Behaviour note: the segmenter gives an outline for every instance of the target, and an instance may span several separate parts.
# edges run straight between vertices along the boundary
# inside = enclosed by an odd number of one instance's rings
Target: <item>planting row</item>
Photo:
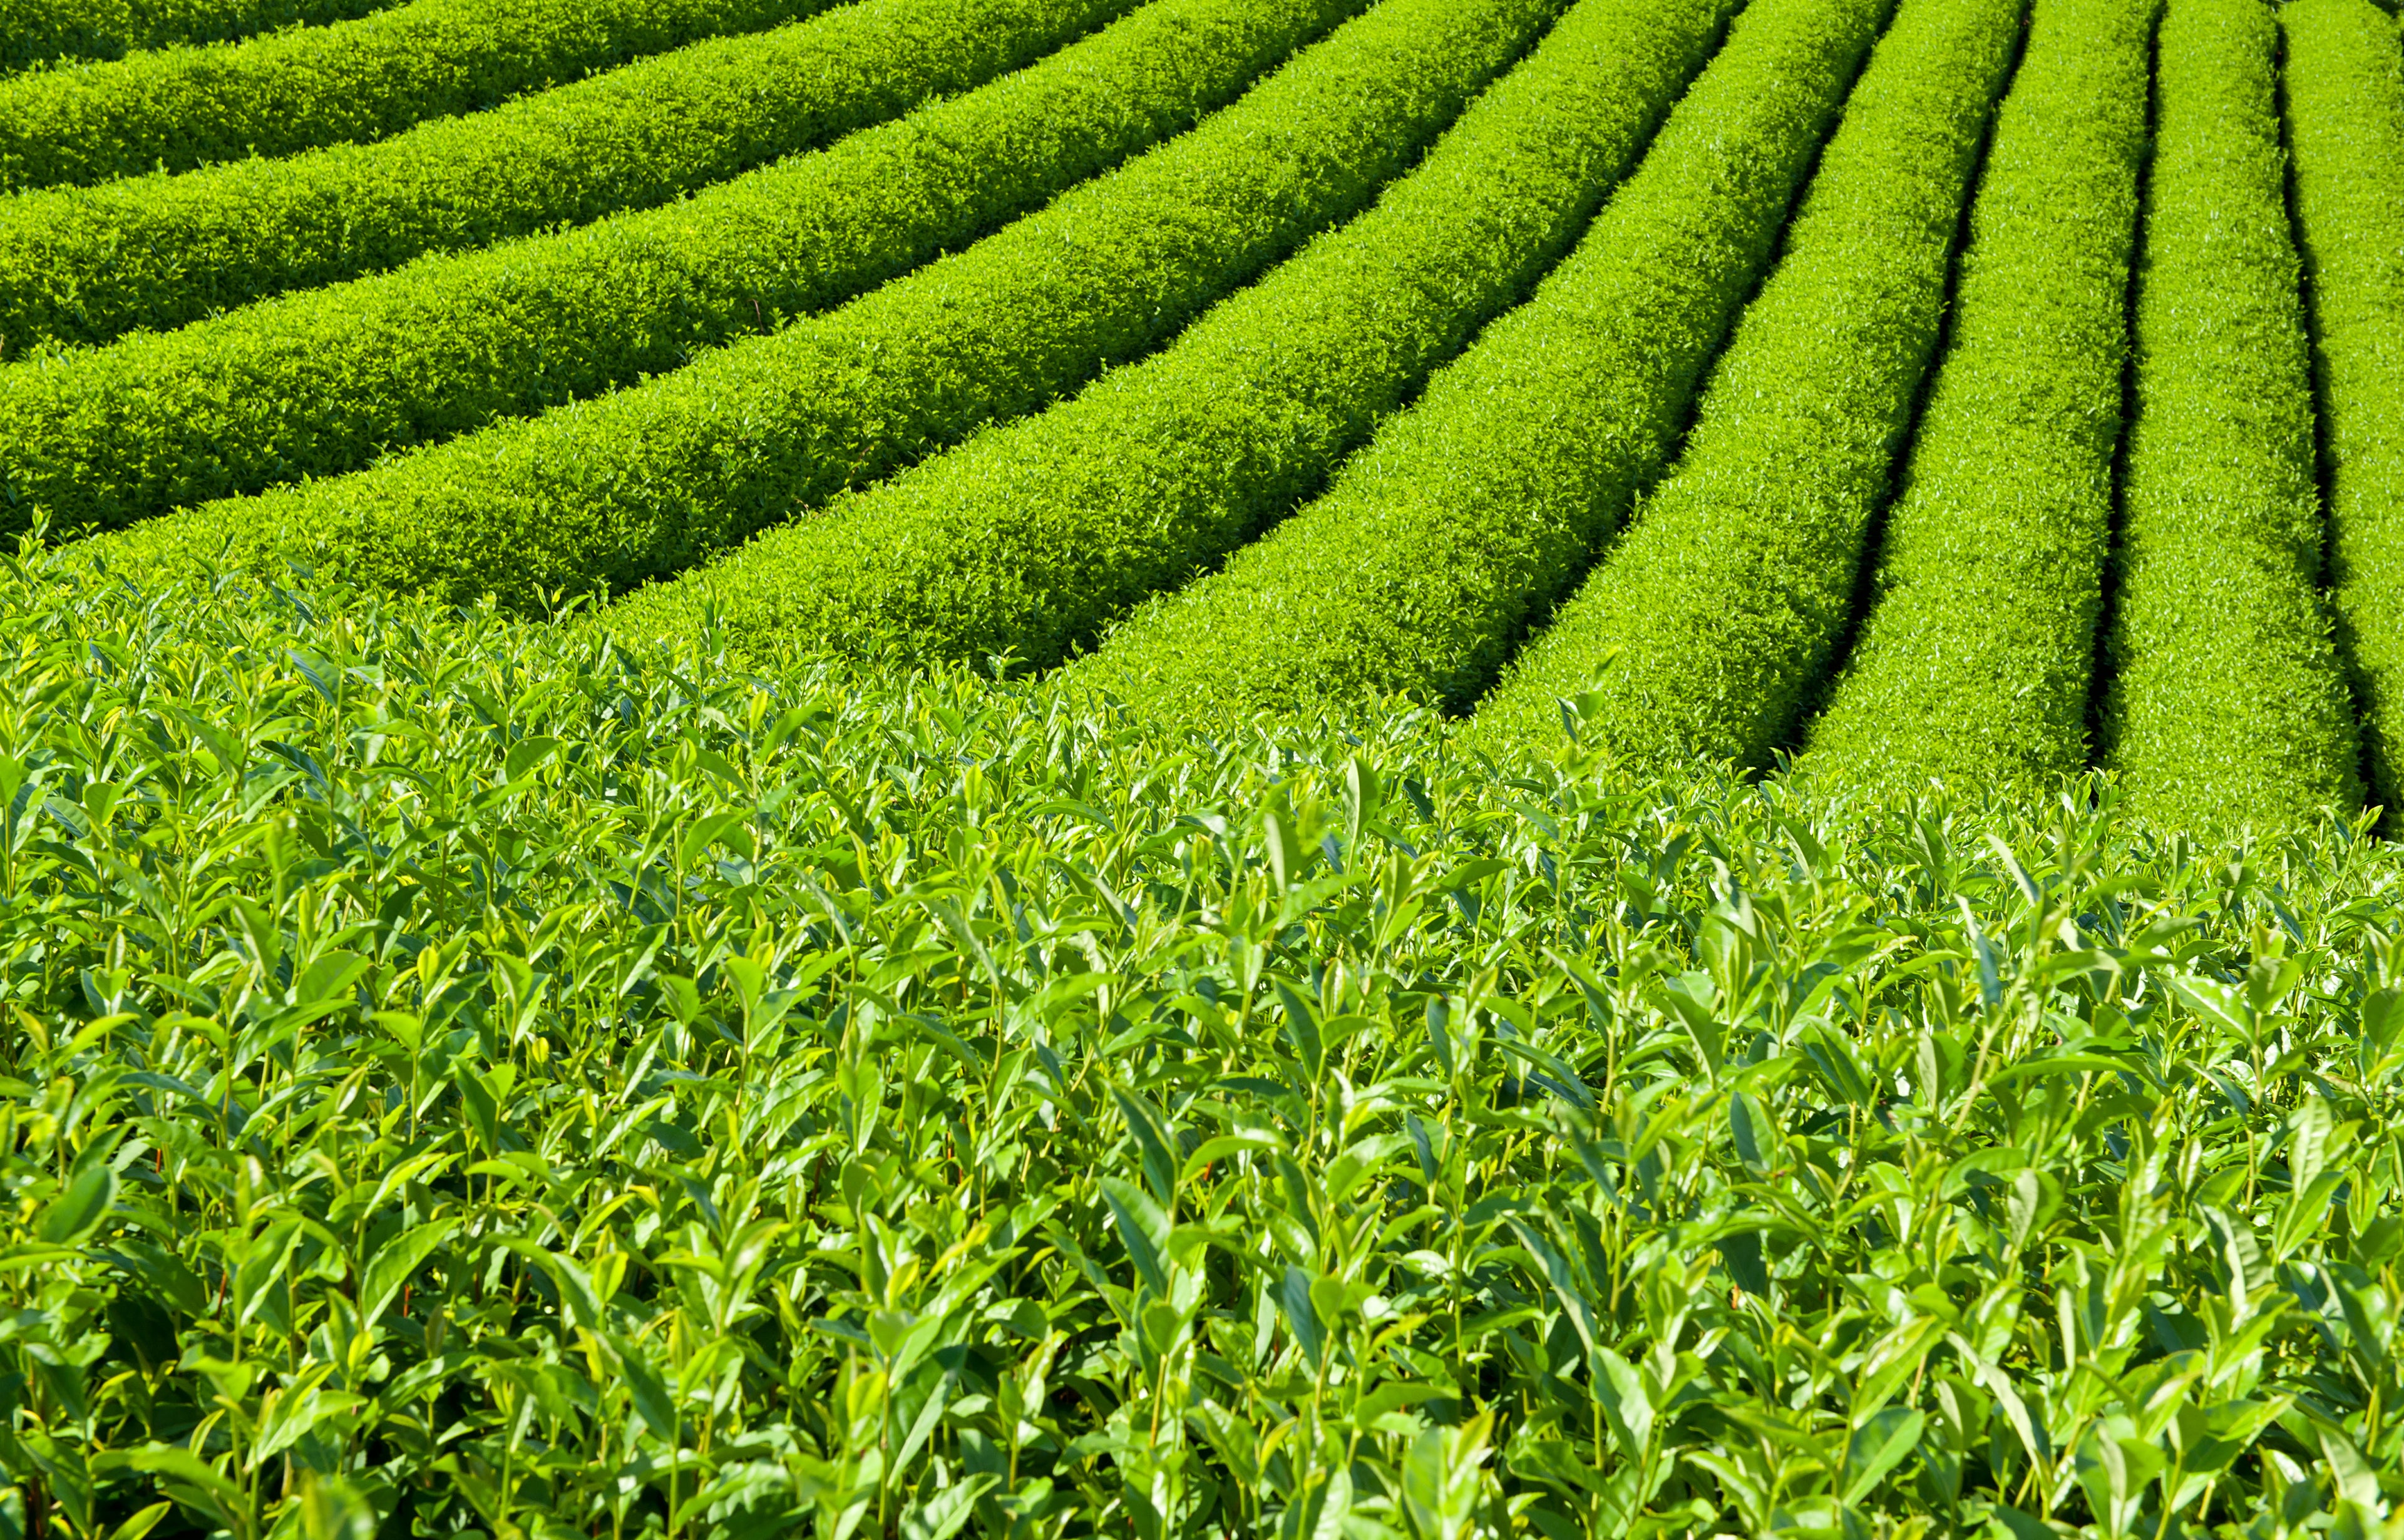
[[[682,365],[694,351],[844,300],[1028,210],[1123,157],[1182,130],[1358,4],[1360,0],[1165,0],[1025,71],[815,153],[713,187],[692,200],[481,252],[426,259],[395,273],[282,298],[183,329],[0,371],[0,479],[20,522],[40,510],[61,525],[119,525],[201,499],[357,469],[385,446],[428,442]],[[1011,0],[1055,27],[1091,14],[1096,0]],[[404,485],[416,472],[404,466],[374,485]],[[488,440],[459,452],[468,462],[489,459]]]
[[[172,45],[229,42],[285,27],[353,19],[391,4],[393,0],[0,0],[0,74],[54,62],[115,60],[132,52]]]
[[[1916,433],[1904,490],[1890,511],[1872,603],[1846,671],[1810,734],[1804,763],[1847,777],[1916,782],[1931,775],[2034,783],[2083,766],[2128,346],[2127,302],[2140,173],[2146,147],[2150,40],[2159,0],[2039,0],[2033,43],[2001,115],[1977,203],[1949,348]]]
[[[1566,699],[1579,735],[1619,755],[1659,762],[1703,755],[1757,766],[1796,727],[1849,623],[1871,520],[1883,502],[1926,368],[1937,343],[1955,236],[1995,105],[2020,43],[2025,0],[1944,5],[1908,0],[1821,164],[1773,277],[1746,312],[1709,385],[1677,466],[1621,541],[1477,711],[1479,736],[1491,745],[1558,735]],[[2039,50],[2080,47],[2045,0]]]
[[[2395,23],[2365,0],[2294,0],[2279,12],[2287,48],[2286,95],[2297,215],[2313,300],[2329,507],[2328,582],[2343,653],[2349,659],[2374,801],[2391,810],[2404,809],[2404,67]]]
[[[384,141],[21,195],[0,203],[0,351],[12,359],[48,343],[103,343],[133,328],[167,329],[273,294],[389,269],[430,249],[469,247],[666,200],[991,78],[1132,7],[1135,0],[865,0],[764,35],[711,39],[483,113],[435,119]]]
[[[398,459],[370,473],[194,509],[107,543],[114,561],[213,559],[229,544],[237,562],[329,561],[376,585],[537,606],[553,590],[621,587],[669,572],[954,441],[985,422],[1025,413],[1169,336],[1206,306],[1280,259],[1319,229],[1358,211],[1552,21],[1558,0],[1385,0],[1188,133],[984,240],[827,315],[706,356],[648,385]],[[1072,54],[1155,25],[1119,67],[1141,77],[1172,49],[1218,60],[1228,39],[1270,32],[1263,12],[1324,14],[1323,9],[1254,0],[1180,0],[1170,11],[1217,26],[1161,25],[1162,7],[1142,11]],[[1018,132],[1086,145],[1140,112],[1195,93],[1173,76],[1156,86],[1117,78],[1091,91],[1074,117],[1028,122]],[[876,185],[865,192],[919,202],[915,189]],[[607,313],[580,302],[562,308],[561,320]],[[936,149],[954,166],[976,152]]]
[[[2320,594],[2324,521],[2316,486],[2311,373],[2285,200],[2273,63],[2278,25],[2266,0],[2171,0],[2158,45],[2156,148],[2147,184],[2136,315],[2136,412],[2130,429],[2108,687],[2099,722],[2098,761],[2119,771],[2137,809],[2165,825],[2202,830],[2240,819],[2291,822],[2322,806],[2358,808],[2362,800],[2354,713]]]
[[[692,581],[638,595],[621,623],[646,635],[695,627],[711,615],[746,651],[794,634],[857,654],[890,649],[917,660],[972,659],[1008,651],[1030,665],[1048,665],[1145,594],[1179,582],[1316,490],[1334,464],[1488,317],[1510,306],[1570,245],[1706,56],[1731,7],[1718,0],[1586,0],[1514,74],[1487,92],[1413,173],[1387,190],[1375,209],[1321,240],[1212,313],[1158,357],[1106,377],[1072,402],[984,436],[816,519],[773,532]],[[1766,21],[1744,28],[1713,71],[1714,81],[1819,61]],[[1768,12],[1829,9],[1828,0],[1766,0]]]
[[[163,166],[174,171],[257,153],[273,155],[337,142],[378,138],[431,117],[485,107],[522,91],[547,87],[708,35],[779,24],[823,7],[827,0],[414,0],[397,8],[322,27],[298,28],[230,45],[168,48],[86,67],[36,72],[0,83],[0,189],[100,181]]]
[[[1676,111],[1641,168],[1530,302],[1499,321],[1344,469],[1328,494],[1209,577],[1117,631],[1084,671],[1097,684],[1162,710],[1223,713],[1414,690],[1457,704],[1475,696],[1521,627],[1573,582],[1675,440],[1691,389],[1766,263],[1792,202],[1889,7],[1884,0],[1755,0],[1736,25],[1727,47]]]

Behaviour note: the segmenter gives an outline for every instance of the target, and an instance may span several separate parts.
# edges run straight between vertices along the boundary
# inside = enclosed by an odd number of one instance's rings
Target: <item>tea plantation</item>
[[[1083,1540],[1705,1536],[2404,1540],[2404,35],[2372,0],[0,0],[0,1540]]]

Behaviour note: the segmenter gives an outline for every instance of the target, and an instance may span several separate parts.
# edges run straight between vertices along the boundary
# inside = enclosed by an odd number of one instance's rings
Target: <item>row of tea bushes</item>
[[[1631,528],[1476,709],[1485,739],[1544,738],[1562,732],[1561,701],[1574,702],[1569,724],[1587,743],[1647,762],[1699,756],[1758,766],[1796,729],[1849,625],[1872,520],[1883,505],[1943,321],[1951,257],[1997,102],[2022,42],[2026,0],[1930,7],[1906,3],[1821,163],[1768,284],[1747,310],[1711,380],[1674,470],[1642,504]]]
[[[408,4],[328,26],[296,28],[231,44],[165,48],[103,63],[33,73],[0,81],[0,189],[91,183],[164,167],[174,171],[256,154],[278,155],[346,140],[374,139],[439,115],[470,111],[712,35],[774,26],[823,7],[829,0],[412,0]]]
[[[918,659],[972,659],[1003,652],[1046,666],[1145,594],[1178,582],[1318,488],[1333,465],[1483,322],[1520,298],[1569,246],[1707,57],[1731,7],[1715,0],[1585,0],[1367,213],[1327,235],[1206,316],[1158,356],[1106,376],[1073,401],[982,436],[812,520],[774,531],[686,581],[640,594],[617,622],[643,634],[698,626],[706,614],[738,641],[803,634],[853,652],[890,648]],[[1744,74],[1759,58],[1753,29],[1723,54],[1714,75]],[[1251,640],[1224,637],[1220,657],[1231,667]]]
[[[1039,0],[865,0],[765,34],[711,39],[478,114],[435,119],[370,145],[341,145],[277,160],[255,159],[0,199],[0,351],[12,359],[58,343],[102,343],[133,329],[166,329],[272,295],[390,269],[429,250],[468,248],[660,203],[991,79],[1132,8],[1134,0],[1063,5]]]
[[[1826,709],[1810,726],[1804,762],[1829,774],[1915,783],[1931,775],[2032,784],[2083,767],[2112,515],[2114,457],[2120,435],[2131,257],[2147,139],[2151,42],[2160,0],[2038,0],[2034,40],[2002,111],[1977,201],[1949,346],[1913,441],[1904,488],[1890,511],[1866,619]]]
[[[1179,133],[1361,5],[1361,0],[1164,0],[1024,71],[808,155],[716,186],[690,200],[486,250],[425,259],[393,273],[280,298],[166,335],[129,337],[107,348],[30,361],[0,372],[0,483],[18,524],[43,513],[57,526],[126,525],[206,499],[356,469],[388,450],[441,440],[678,369],[698,353],[843,301],[1031,211],[1124,158]],[[1022,9],[1054,18],[1091,15],[1097,0],[1033,0]],[[966,7],[995,14],[995,0],[969,0]]]

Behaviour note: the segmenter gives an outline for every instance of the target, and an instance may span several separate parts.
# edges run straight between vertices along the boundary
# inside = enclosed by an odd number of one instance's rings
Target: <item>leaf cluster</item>
[[[1323,236],[1196,322],[1158,355],[1105,376],[1073,400],[983,434],[810,521],[769,533],[727,559],[635,604],[632,624],[696,626],[705,609],[736,637],[800,633],[857,654],[888,649],[908,658],[970,660],[1007,651],[1027,665],[1050,666],[1147,594],[1176,585],[1320,489],[1332,467],[1486,320],[1517,302],[1574,240],[1707,55],[1731,7],[1716,0],[1587,0],[1560,20],[1530,56],[1479,97],[1417,166],[1385,189],[1374,208]],[[1214,635],[1203,645],[1228,667],[1249,640]]]
[[[827,0],[412,0],[408,4],[325,26],[296,28],[229,43],[160,48],[109,62],[34,73],[0,81],[0,189],[94,183],[160,168],[180,170],[256,154],[278,155],[343,141],[376,139],[432,117],[482,109],[522,91],[548,87],[718,33],[760,29],[821,7]]]
[[[280,160],[254,159],[0,201],[0,345],[14,358],[65,343],[101,343],[133,329],[166,329],[274,294],[388,270],[428,251],[471,248],[667,201],[992,79],[1131,9],[1133,0],[1074,7],[959,0],[870,0],[763,34],[712,38],[478,114],[433,119],[372,145],[338,145]]]
[[[1759,767],[1796,732],[1850,626],[1873,518],[1884,503],[1943,320],[1950,259],[1989,126],[2021,43],[2025,0],[1957,5],[1904,0],[1820,162],[1770,280],[1746,311],[1712,376],[1673,472],[1642,502],[1628,531],[1477,709],[1480,736],[1545,738],[1564,731],[1558,702],[1575,702],[1568,725],[1589,746],[1653,760],[1701,754]]]

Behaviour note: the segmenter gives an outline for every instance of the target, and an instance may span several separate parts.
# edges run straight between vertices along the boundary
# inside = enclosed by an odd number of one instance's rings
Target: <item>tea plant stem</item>
[[[2159,49],[2157,149],[2148,183],[2136,322],[2136,413],[2130,431],[2118,594],[2108,653],[2115,666],[2100,725],[2099,761],[2121,773],[2132,805],[2166,828],[2285,824],[2362,803],[2353,711],[2318,590],[2324,528],[2314,478],[2311,383],[2295,254],[2288,231],[2272,65],[2278,24],[2264,0],[2170,0]]]
[[[663,202],[1013,70],[1132,7],[1136,0],[868,0],[762,35],[712,39],[468,117],[438,119],[372,145],[338,145],[283,160],[256,159],[0,200],[0,346],[12,360],[64,343],[103,343],[133,329],[166,329],[274,294],[391,269],[429,250],[463,250]]]
[[[414,0],[410,4],[353,20],[206,47],[172,47],[79,68],[34,73],[0,82],[0,189],[98,182],[162,166],[173,171],[259,154],[278,155],[328,144],[378,138],[431,117],[468,111],[712,35],[774,26],[822,7],[829,0]]]
[[[2111,511],[2113,455],[2119,435],[2130,264],[2146,133],[2148,45],[2159,0],[2037,0],[2027,56],[2001,115],[1978,198],[1950,344],[1917,431],[1903,493],[1890,512],[1868,616],[1826,711],[1810,728],[1803,763],[1833,777],[1910,784],[1934,777],[2034,786],[2082,767]]]
[[[2372,800],[2387,808],[2392,829],[2404,805],[2404,67],[2396,23],[2365,0],[2294,0],[2278,13],[2287,49],[2284,78],[2298,235],[2309,281],[2329,518],[2328,584],[2341,653],[2352,675]]]
[[[1510,305],[1574,239],[1705,56],[1731,7],[1726,0],[1589,0],[1566,16],[1528,60],[1483,95],[1416,170],[1385,191],[1377,206],[1220,306],[1154,358],[1107,376],[1072,402],[975,440],[811,521],[775,532],[681,584],[636,596],[620,623],[646,632],[697,626],[708,611],[739,647],[800,634],[846,651],[967,659],[1006,651],[1034,665],[1051,665],[1125,607],[1219,557],[1320,483],[1331,466],[1485,319]]]
[[[1950,260],[1978,157],[2020,38],[2026,0],[1914,5],[1908,1],[1853,95],[1785,241],[1784,256],[1716,366],[1675,469],[1637,511],[1633,526],[1478,707],[1475,742],[1557,739],[1564,729],[1559,702],[1574,699],[1579,738],[1607,752],[1656,762],[1702,755],[1758,765],[1796,728],[1848,624],[1872,518],[1882,504],[1942,323]]]
[[[1777,0],[1746,7],[1719,55],[1673,114],[1645,161],[1532,299],[1495,323],[1344,468],[1328,492],[1214,573],[1130,618],[1077,673],[1150,711],[1192,723],[1409,690],[1448,704],[1464,703],[1489,681],[1518,630],[1572,583],[1674,443],[1692,389],[1766,265],[1792,203],[1891,5],[1888,0]]]
[[[644,385],[525,423],[502,425],[356,476],[197,508],[108,550],[147,567],[210,560],[230,541],[233,565],[278,572],[287,560],[330,561],[379,586],[480,595],[538,612],[551,593],[624,587],[677,569],[998,418],[1031,411],[1108,364],[1142,352],[1326,224],[1359,208],[1542,30],[1560,0],[1389,0],[1309,49],[1202,126],[962,250],[831,313],[712,354]],[[1175,130],[1358,0],[1170,0],[1010,80],[893,127],[906,152],[888,161],[874,145],[842,161],[841,197],[805,200],[776,220],[796,243],[823,224],[839,265],[864,279],[1027,199]],[[728,222],[722,283],[756,273],[755,230]],[[1007,179],[954,147],[963,141],[1027,156]],[[572,294],[545,340],[568,346],[590,295]],[[678,311],[657,315],[672,350]],[[1009,135],[968,138],[986,125]]]

